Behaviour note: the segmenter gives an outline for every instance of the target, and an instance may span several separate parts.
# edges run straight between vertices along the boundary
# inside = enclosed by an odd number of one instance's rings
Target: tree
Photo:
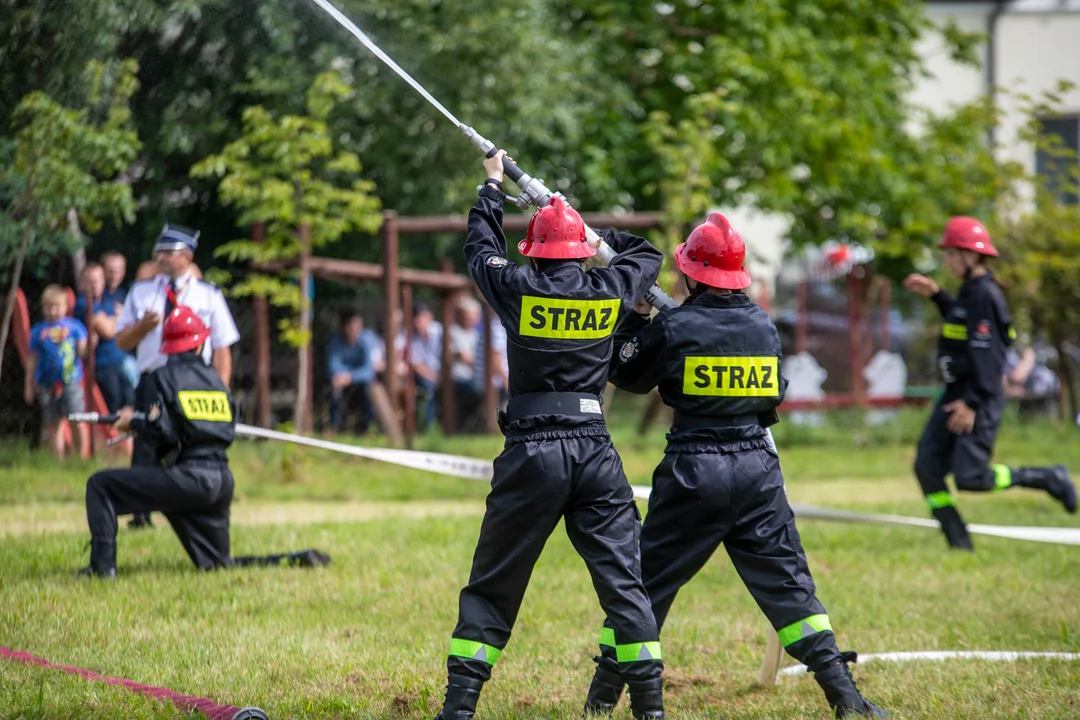
[[[1080,162],[1075,151],[1063,145],[1059,136],[1043,134],[1040,119],[1058,114],[1061,105],[1060,94],[1072,87],[1063,83],[1056,92],[1037,99],[1021,96],[1028,119],[1020,136],[1021,141],[1029,143],[1045,161],[1045,174],[1022,173],[1016,175],[1016,190],[1000,206],[990,229],[1002,254],[1002,261],[994,270],[1005,282],[1016,325],[1033,336],[1044,336],[1057,351],[1060,359],[1059,369],[1069,402],[1070,417],[1077,417],[1076,379],[1069,370],[1067,345],[1080,341],[1080,208]]]
[[[311,278],[306,262],[313,249],[338,241],[344,233],[354,230],[373,234],[381,224],[380,204],[371,181],[358,178],[362,166],[356,154],[335,149],[326,120],[336,103],[348,99],[352,91],[334,71],[320,74],[306,93],[307,114],[276,116],[260,105],[244,112],[242,137],[226,146],[222,153],[207,157],[191,168],[192,177],[220,177],[219,193],[223,201],[238,208],[240,225],[266,222],[266,241],[234,240],[218,248],[215,254],[235,262],[261,263],[300,258],[299,285],[277,276],[253,272],[231,286],[231,296],[268,297],[273,304],[299,312],[298,322],[282,321],[282,339],[300,349],[299,376],[296,419],[301,427],[307,406],[308,346],[310,342],[310,298]]]
[[[612,170],[640,209],[663,209],[675,227],[701,218],[709,208],[745,205],[787,216],[792,223],[790,238],[795,246],[833,239],[869,244],[883,257],[908,259],[928,243],[944,218],[959,207],[992,201],[996,168],[982,130],[986,124],[971,107],[937,119],[910,106],[907,99],[916,79],[924,69],[915,44],[929,28],[921,4],[903,0],[806,2],[802,0],[765,0],[753,3],[638,3],[562,0],[575,36],[593,46],[611,82],[627,87],[639,108],[610,126],[621,148],[610,150],[617,163]],[[974,36],[949,27],[944,38],[955,58],[973,62]]]
[[[83,227],[95,233],[107,218],[117,223],[134,220],[134,204],[130,185],[124,181],[124,173],[139,152],[140,144],[130,121],[129,100],[139,86],[136,79],[137,65],[130,60],[119,63],[89,63],[86,69],[84,102],[80,108],[66,107],[38,90],[21,99],[13,115],[17,129],[13,142],[6,143],[10,161],[0,173],[0,196],[5,204],[0,219],[0,256],[14,258],[9,292],[0,329],[0,364],[6,343],[24,262],[28,254],[55,254],[77,242],[69,233],[69,215],[73,210]]]

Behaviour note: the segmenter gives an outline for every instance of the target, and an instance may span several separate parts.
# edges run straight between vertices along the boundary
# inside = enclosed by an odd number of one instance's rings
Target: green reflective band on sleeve
[[[599,646],[616,647],[614,632],[615,631],[611,628],[604,627],[602,630],[599,643]]]
[[[449,655],[471,659],[479,660],[490,665],[494,665],[502,651],[490,645],[474,641],[457,638],[452,638],[450,648]]]
[[[996,464],[992,466],[995,478],[995,488],[999,490],[1006,489],[1012,485],[1011,470],[1008,466],[1000,464]]]
[[[947,339],[964,341],[968,339],[967,328],[965,325],[950,323],[945,323],[942,328],[942,336]]]
[[[658,660],[662,659],[660,641],[652,641],[654,642],[634,643],[615,646],[617,661],[621,663],[641,661]]]
[[[831,631],[832,627],[829,618],[826,614],[816,614],[808,617],[779,630],[778,635],[782,645],[786,647],[800,640],[820,632]]]
[[[947,507],[955,507],[955,501],[952,495],[947,491],[939,491],[926,496],[927,502],[931,510],[941,509]]]

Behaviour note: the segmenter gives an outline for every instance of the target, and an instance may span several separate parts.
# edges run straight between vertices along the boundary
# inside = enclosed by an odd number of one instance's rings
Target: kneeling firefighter
[[[638,541],[641,520],[619,456],[608,433],[601,405],[617,318],[647,291],[659,273],[663,255],[641,237],[605,230],[602,237],[618,254],[606,268],[583,269],[582,262],[597,252],[587,242],[583,219],[557,197],[535,213],[519,249],[534,264],[521,267],[509,260],[502,226],[503,151],[484,163],[488,176],[470,216],[465,252],[470,274],[504,324],[508,337],[510,403],[500,420],[506,448],[494,462],[494,473],[467,586],[460,593],[458,619],[447,660],[448,684],[440,720],[472,719],[481,690],[508,641],[533,569],[547,540],[562,518],[573,545],[588,566],[601,605],[610,620],[608,632],[620,651],[614,664],[629,685],[633,717],[662,720],[662,663],[657,629],[640,576]]]
[[[236,566],[288,564],[302,566],[326,565],[330,558],[316,549],[278,555],[233,557],[230,553],[229,513],[235,487],[225,451],[235,438],[235,414],[231,393],[214,369],[206,364],[201,351],[211,333],[198,315],[185,305],[174,309],[164,323],[161,352],[169,356],[166,364],[142,379],[147,384],[137,408],[121,410],[114,426],[121,431],[133,430],[156,451],[157,465],[98,471],[88,479],[86,494],[87,517],[91,535],[91,563],[78,574],[115,579],[117,515],[155,511],[165,514],[195,566],[201,569]]]
[[[641,539],[642,576],[660,629],[679,590],[704,567],[721,542],[750,592],[779,635],[786,652],[813,671],[836,717],[889,715],[860,696],[847,666],[857,655],[838,651],[830,619],[818,598],[785,489],[778,456],[766,428],[774,423],[788,383],[780,376],[781,343],[770,317],[743,292],[752,282],[744,267],[745,243],[723,215],[715,212],[676,249],[676,262],[685,277],[690,295],[681,307],[663,311],[650,321],[648,305],[639,304],[622,322],[616,336],[617,355],[612,359],[610,380],[619,388],[642,395],[657,387],[662,400],[675,411],[664,458],[655,471]],[[600,641],[601,654],[585,707],[586,714],[610,715],[624,690],[618,652],[606,630]]]
[[[1002,464],[989,464],[1006,403],[1003,380],[1007,351],[1013,338],[1010,315],[1002,291],[987,266],[986,259],[999,256],[984,225],[974,218],[959,216],[948,221],[941,242],[946,267],[953,276],[964,280],[956,298],[925,276],[913,273],[904,280],[905,288],[934,301],[944,319],[938,346],[938,363],[946,386],[919,440],[914,470],[933,516],[938,520],[950,548],[972,550],[972,541],[944,480],[951,470],[958,490],[985,492],[1019,486],[1046,491],[1071,513],[1077,512],[1077,493],[1065,466],[1011,468]]]

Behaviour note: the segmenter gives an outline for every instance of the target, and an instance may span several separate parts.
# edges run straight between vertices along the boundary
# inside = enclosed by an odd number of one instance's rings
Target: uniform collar
[[[994,277],[992,272],[988,270],[985,274],[966,280],[961,287],[974,287],[981,283],[990,283],[994,282]]]
[[[582,264],[580,260],[564,259],[562,260],[548,260],[544,261],[539,272],[544,275],[551,276],[569,269],[582,271]]]
[[[722,308],[747,307],[751,304],[749,298],[745,293],[739,292],[734,292],[729,295],[718,295],[706,292],[697,297],[691,304],[706,307]]]
[[[167,362],[171,364],[192,364],[197,361],[204,365],[206,364],[204,359],[201,354],[193,350],[185,352],[169,355]]]

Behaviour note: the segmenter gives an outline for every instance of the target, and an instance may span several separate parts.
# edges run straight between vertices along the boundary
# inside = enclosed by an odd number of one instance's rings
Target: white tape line
[[[969,659],[1010,662],[1025,659],[1054,659],[1080,661],[1080,653],[1009,651],[915,651],[911,652],[893,652],[874,654],[858,655],[858,665],[874,660],[890,662],[901,662],[921,660],[938,661],[957,659]],[[807,667],[801,664],[784,667],[779,674],[791,676],[806,673]]]
[[[1080,529],[1061,527],[1035,527],[968,524],[969,532],[983,535],[1040,542],[1074,545],[1080,545]],[[806,518],[877,524],[894,524],[939,529],[939,523],[934,520],[902,516],[855,513],[813,506],[793,505],[793,510],[798,518]]]
[[[941,525],[935,520],[894,515],[855,513],[807,505],[791,505],[798,519],[815,519],[876,524],[891,524],[927,528],[939,530]],[[1050,527],[1001,526],[977,524],[968,524],[968,528],[971,533],[983,535],[1031,541],[1072,545],[1080,545],[1080,528]],[[652,489],[644,486],[631,486],[636,498],[648,500]]]
[[[367,458],[440,474],[476,480],[491,481],[493,470],[493,463],[474,458],[437,453],[356,446],[274,431],[238,423],[236,429],[238,434],[245,437],[275,440]],[[1061,544],[1080,545],[1080,529],[996,526],[972,524],[967,526],[971,533],[1015,539]],[[862,514],[812,506],[792,505],[796,517],[876,524],[894,524],[939,529],[939,524],[933,520],[893,515]],[[631,486],[635,497],[648,500],[652,489],[644,486]]]
[[[402,466],[446,475],[470,479],[490,481],[493,473],[493,466],[491,462],[461,456],[424,452],[377,448],[369,448],[334,442],[274,431],[238,423],[236,427],[237,434],[245,437],[275,440],[382,461]]]

